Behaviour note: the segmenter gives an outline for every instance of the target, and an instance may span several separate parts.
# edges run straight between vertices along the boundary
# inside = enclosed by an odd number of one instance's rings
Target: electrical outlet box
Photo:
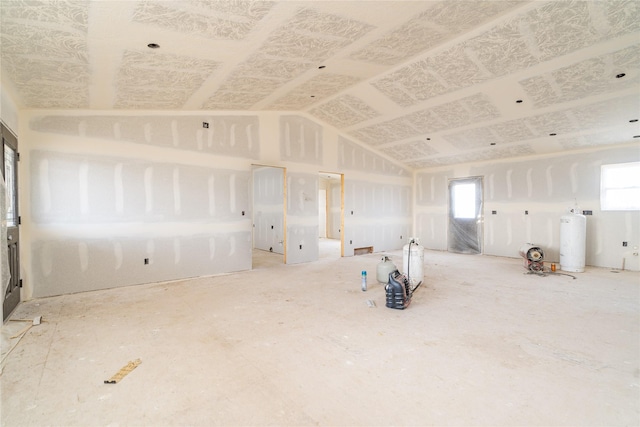
[[[624,241],[623,240],[622,245],[623,247],[627,247],[628,242]]]

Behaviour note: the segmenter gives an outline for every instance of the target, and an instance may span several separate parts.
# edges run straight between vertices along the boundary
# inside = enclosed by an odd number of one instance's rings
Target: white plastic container
[[[416,286],[423,281],[424,274],[423,270],[424,260],[424,247],[417,242],[404,245],[403,250],[403,272],[409,279],[412,287]]]
[[[562,216],[560,220],[560,269],[564,271],[573,272],[584,272],[586,255],[586,216],[572,212]]]

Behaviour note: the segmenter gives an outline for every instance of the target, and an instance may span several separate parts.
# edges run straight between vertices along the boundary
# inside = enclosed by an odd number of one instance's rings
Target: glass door
[[[455,253],[474,254],[478,254],[482,253],[482,207],[483,203],[482,186],[482,177],[470,177],[472,178],[455,179],[449,181],[449,217],[448,240],[448,250]]]
[[[3,321],[8,317],[20,301],[20,285],[19,230],[17,170],[18,162],[17,139],[4,125],[0,124],[0,129],[2,140],[2,174],[4,182],[2,198],[7,202],[2,204],[3,222],[2,233],[6,233],[6,245],[2,249],[2,286],[5,290],[3,305]]]

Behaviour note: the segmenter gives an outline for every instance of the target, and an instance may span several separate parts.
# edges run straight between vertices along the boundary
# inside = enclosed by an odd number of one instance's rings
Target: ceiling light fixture
[[[152,49],[156,49],[160,47],[160,45],[156,43],[150,43],[146,46]]]
[[[625,76],[627,74],[623,73],[620,73],[616,75],[616,78],[621,78]]]

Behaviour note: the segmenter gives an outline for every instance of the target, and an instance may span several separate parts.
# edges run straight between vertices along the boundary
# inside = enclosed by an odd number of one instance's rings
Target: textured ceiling
[[[640,110],[640,4],[639,0],[556,1],[286,1],[258,2],[227,0],[134,1],[0,0],[2,85],[11,93],[21,108],[58,109],[281,111],[305,113],[340,130],[345,137],[367,145],[413,169],[568,150],[584,147],[638,142]],[[147,48],[148,43],[159,43],[160,49]]]

